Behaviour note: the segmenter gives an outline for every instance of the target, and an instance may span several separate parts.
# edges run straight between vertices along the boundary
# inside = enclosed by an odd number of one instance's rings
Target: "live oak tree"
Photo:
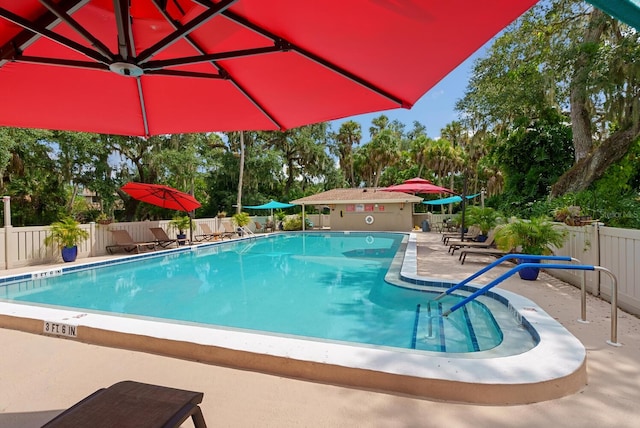
[[[602,176],[609,166],[623,158],[640,134],[640,36],[636,30],[630,28],[589,5],[578,0],[552,0],[540,3],[505,31],[492,46],[487,57],[477,62],[464,98],[457,103],[457,108],[474,127],[485,129],[499,135],[523,116],[535,121],[547,108],[555,108],[566,113],[571,125],[575,157],[573,166],[560,177],[550,190],[553,196],[586,189],[589,185]]]

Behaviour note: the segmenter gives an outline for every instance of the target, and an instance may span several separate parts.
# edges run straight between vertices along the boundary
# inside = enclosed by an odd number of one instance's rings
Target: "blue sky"
[[[490,41],[481,48],[450,73],[434,87],[419,99],[412,109],[397,109],[380,112],[354,116],[348,118],[332,121],[332,127],[334,131],[338,131],[342,123],[348,120],[353,120],[360,123],[362,128],[362,143],[369,141],[369,129],[372,119],[384,114],[392,120],[396,119],[405,124],[407,131],[411,129],[414,121],[418,121],[426,126],[428,136],[432,138],[440,137],[440,130],[449,123],[459,119],[454,109],[456,101],[462,98],[472,71],[474,61],[478,58],[484,56],[492,41]]]

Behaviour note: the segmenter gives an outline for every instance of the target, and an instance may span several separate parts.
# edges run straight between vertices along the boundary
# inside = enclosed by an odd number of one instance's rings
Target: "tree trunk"
[[[586,157],[591,149],[593,144],[592,138],[591,121],[591,115],[589,111],[588,83],[592,60],[591,58],[593,49],[591,46],[599,44],[602,35],[607,22],[604,18],[604,13],[595,7],[591,14],[590,21],[585,33],[583,42],[581,46],[581,51],[575,63],[570,85],[571,123],[573,135],[573,140],[575,163]]]
[[[237,198],[237,204],[236,213],[242,213],[242,196],[243,178],[245,158],[245,153],[243,132],[241,130],[240,135],[240,159],[239,174],[239,178]]]
[[[640,138],[640,130],[636,128],[632,128],[624,131],[619,131],[615,133],[561,176],[557,182],[552,186],[551,193],[551,197],[556,197],[567,193],[576,192],[587,189],[591,183],[602,177],[609,166],[621,159],[626,155],[634,141]]]

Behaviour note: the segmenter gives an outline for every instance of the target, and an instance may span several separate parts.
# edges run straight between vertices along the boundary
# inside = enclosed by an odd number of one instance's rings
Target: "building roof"
[[[289,202],[300,205],[318,205],[337,204],[374,203],[420,203],[424,198],[401,192],[396,192],[382,191],[376,188],[339,188],[295,200]]]

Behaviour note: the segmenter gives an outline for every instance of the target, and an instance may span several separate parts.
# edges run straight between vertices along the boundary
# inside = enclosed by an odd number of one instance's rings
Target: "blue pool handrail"
[[[598,270],[609,274],[612,279],[611,308],[611,338],[607,343],[613,346],[622,346],[617,341],[617,280],[614,274],[606,268],[600,266],[586,265],[558,264],[521,263],[506,272],[488,284],[454,305],[442,314],[444,318],[453,312],[483,294],[520,270],[527,268],[537,268],[552,269],[592,271]],[[528,259],[534,259],[545,256],[539,256],[537,257],[528,257]],[[459,285],[452,287],[446,291],[458,288]],[[475,273],[474,277],[479,276]],[[557,257],[555,256],[546,256],[548,257]]]
[[[543,260],[566,261],[573,261],[576,260],[568,256],[558,256],[536,255],[512,253],[503,256],[488,265],[474,274],[468,277],[459,283],[449,288],[434,299],[438,300],[445,296],[467,284],[481,275],[499,265],[503,262],[512,259],[535,260]],[[539,263],[538,265],[534,267],[540,267]],[[543,267],[547,267],[546,263]]]
[[[459,302],[443,313],[443,316],[447,316],[454,311],[465,305],[479,296],[483,294],[520,270],[527,268],[541,268],[542,266],[546,269],[562,269],[585,270],[595,270],[595,267],[590,265],[579,265],[557,264],[546,264],[542,265],[539,263],[521,263],[506,272],[486,285]]]

